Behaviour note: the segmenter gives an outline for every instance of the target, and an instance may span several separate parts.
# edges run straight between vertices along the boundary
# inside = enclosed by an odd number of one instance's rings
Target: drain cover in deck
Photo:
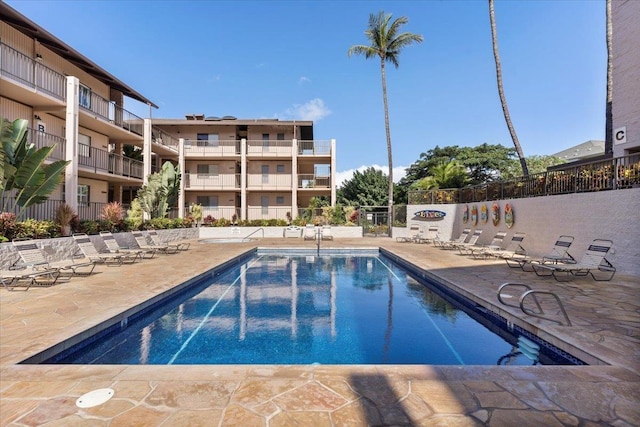
[[[108,401],[114,394],[114,390],[109,388],[105,388],[101,389],[97,389],[89,392],[83,395],[76,400],[76,405],[80,408],[89,408],[97,406],[102,404]]]

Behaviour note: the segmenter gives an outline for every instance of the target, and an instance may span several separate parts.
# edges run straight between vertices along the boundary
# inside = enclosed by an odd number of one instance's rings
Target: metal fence
[[[410,191],[408,195],[408,204],[446,204],[480,202],[493,200],[535,197],[553,195],[623,189],[640,187],[640,153],[616,158],[573,164],[561,165],[545,172],[507,180],[498,181],[457,189],[442,189],[422,191]]]

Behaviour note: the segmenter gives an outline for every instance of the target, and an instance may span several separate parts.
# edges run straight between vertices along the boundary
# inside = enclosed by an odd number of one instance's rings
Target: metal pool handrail
[[[251,236],[259,231],[262,231],[262,238],[264,238],[264,228],[261,227],[256,230],[255,230],[248,235],[242,238],[243,241],[247,239]]]

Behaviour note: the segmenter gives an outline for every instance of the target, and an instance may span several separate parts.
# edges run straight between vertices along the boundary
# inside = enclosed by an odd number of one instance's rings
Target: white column
[[[247,154],[247,140],[243,138],[241,141],[241,208],[240,219],[245,220],[248,218],[247,212]]]
[[[179,218],[185,218],[185,168],[184,145],[184,138],[179,138],[178,150],[179,150],[178,164],[181,175],[179,192],[178,201],[178,214]]]
[[[336,167],[336,140],[331,138],[331,143],[330,147],[331,153],[331,162],[330,166],[331,170],[331,206],[334,207],[336,203],[336,172],[337,174]]]
[[[65,173],[65,203],[71,207],[76,212],[78,212],[77,190],[78,184],[78,149],[79,115],[79,78],[67,75],[66,81],[67,89],[66,110],[65,133],[66,142],[65,153],[65,159],[71,162],[66,166]]]
[[[297,200],[298,184],[298,140],[293,138],[292,143],[292,170],[291,174],[292,184],[292,188],[291,215],[293,219],[297,218],[298,214],[298,204]]]
[[[148,177],[151,173],[152,165],[152,124],[150,119],[144,119],[144,129],[143,133],[144,137],[143,148],[143,183],[144,185],[148,184]]]

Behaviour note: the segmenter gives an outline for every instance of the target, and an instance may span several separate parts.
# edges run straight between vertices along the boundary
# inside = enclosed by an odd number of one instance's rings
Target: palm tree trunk
[[[493,51],[495,60],[498,90],[502,108],[506,123],[521,164],[524,177],[529,175],[529,174],[525,159],[518,139],[515,130],[511,121],[504,93],[502,78],[501,65],[498,49],[497,38],[493,0],[488,0],[489,2],[490,21],[491,25]]]
[[[606,0],[606,35],[607,57],[606,97],[605,130],[605,155],[613,155],[613,144],[612,101],[612,67],[613,69],[612,35],[611,0]]]
[[[392,150],[389,120],[387,93],[386,80],[385,59],[381,58],[381,65],[382,87],[384,108],[385,124],[386,138],[387,142],[388,160],[388,211],[389,233],[389,237],[392,237],[393,217],[393,189],[394,185],[393,180],[393,169]]]

